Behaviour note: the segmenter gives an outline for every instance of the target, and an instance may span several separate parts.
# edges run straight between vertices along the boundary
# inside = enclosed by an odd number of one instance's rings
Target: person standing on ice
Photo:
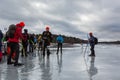
[[[46,47],[50,45],[50,42],[52,42],[52,35],[50,31],[48,30],[50,29],[47,25],[46,29],[47,30],[42,33],[43,46],[43,57],[45,57],[45,51],[47,48],[47,55],[49,58],[50,53],[49,49]]]
[[[9,56],[8,54],[7,63],[9,65],[14,63],[12,62],[11,61],[12,56],[15,52],[15,59],[14,66],[22,66],[23,64],[22,63],[18,63],[19,55],[19,39],[23,39],[24,41],[24,38],[22,34],[22,29],[24,28],[25,24],[24,22],[21,22],[15,25],[13,24],[9,26],[15,27],[15,31],[16,32],[12,33],[12,30],[11,32],[8,32],[13,34],[10,35],[9,33],[8,36],[9,34],[10,36],[9,36],[8,40],[9,44],[11,50]]]
[[[57,53],[55,54],[58,54],[59,50],[60,47],[61,53],[62,55],[62,45],[64,40],[62,36],[60,35],[58,35],[57,40],[56,38],[57,42],[57,45],[58,43],[57,48]]]
[[[95,51],[94,48],[96,43],[97,45],[95,38],[96,37],[94,37],[92,32],[90,32],[89,35],[90,36],[89,40],[91,53],[89,56],[95,56]]]
[[[22,34],[24,38],[24,40],[22,40],[22,43],[23,47],[21,56],[23,57],[23,56],[27,57],[27,50],[29,37],[28,30],[26,29],[24,29],[24,33]]]

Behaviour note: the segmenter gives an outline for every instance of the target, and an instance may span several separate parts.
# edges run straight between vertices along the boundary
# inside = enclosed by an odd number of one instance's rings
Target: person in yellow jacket
[[[38,51],[41,50],[42,52],[42,41],[43,43],[42,39],[42,35],[40,34],[38,37]]]

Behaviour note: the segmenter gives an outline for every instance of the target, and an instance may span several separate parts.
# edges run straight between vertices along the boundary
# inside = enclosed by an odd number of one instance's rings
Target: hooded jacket
[[[22,27],[20,25],[16,25],[16,30],[14,34],[14,37],[13,38],[9,38],[8,41],[9,42],[14,42],[19,43],[19,40],[20,38],[24,40],[23,36],[22,35]]]

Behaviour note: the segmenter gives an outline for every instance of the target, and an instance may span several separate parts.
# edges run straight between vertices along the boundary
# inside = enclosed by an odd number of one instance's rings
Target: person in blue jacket
[[[61,49],[61,53],[62,55],[62,45],[64,41],[63,37],[60,35],[58,35],[56,41],[57,39],[57,45],[58,43],[57,48],[57,55],[59,51],[59,48],[61,48],[60,51]]]

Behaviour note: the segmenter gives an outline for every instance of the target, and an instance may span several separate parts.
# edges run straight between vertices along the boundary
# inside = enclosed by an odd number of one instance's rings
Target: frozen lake
[[[56,55],[56,50],[55,48],[51,48],[51,53],[52,53],[49,58],[45,57],[45,59],[43,59],[40,51],[39,53],[36,51],[28,56],[27,58],[23,57],[22,59],[20,55],[20,62],[24,62],[24,66],[20,67],[15,67],[12,65],[7,65],[6,61],[6,57],[5,60],[3,57],[3,61],[0,64],[0,80],[120,80],[120,58],[120,45],[96,45],[95,51],[96,53],[96,57],[89,57],[88,54],[90,53],[89,48],[91,47],[84,45],[84,47],[83,47],[80,45],[70,45],[72,46],[63,48],[63,54]]]

